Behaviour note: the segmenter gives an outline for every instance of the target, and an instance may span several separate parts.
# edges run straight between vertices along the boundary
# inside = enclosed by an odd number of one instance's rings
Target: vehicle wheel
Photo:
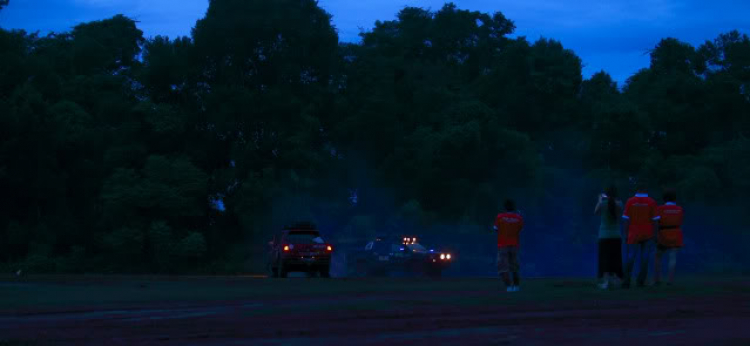
[[[437,279],[442,277],[442,270],[438,269],[428,269],[426,272],[426,273],[428,277]]]
[[[362,277],[366,275],[367,267],[366,262],[362,260],[360,260],[355,263],[355,268],[354,273],[356,277]]]
[[[369,275],[375,277],[387,277],[388,275],[388,271],[387,269],[379,268],[378,269],[374,269],[370,271]]]
[[[414,261],[414,262],[409,263],[407,267],[410,274],[414,275],[418,275],[423,271],[424,267],[422,263]]]
[[[267,270],[269,277],[276,278],[278,278],[279,274],[278,269],[279,268],[275,265],[279,262],[277,261],[270,261],[267,266]]]
[[[287,278],[288,274],[288,272],[283,263],[282,262],[279,266],[278,271],[279,277],[283,278]]]
[[[320,268],[319,273],[321,278],[330,278],[330,266],[324,266]]]

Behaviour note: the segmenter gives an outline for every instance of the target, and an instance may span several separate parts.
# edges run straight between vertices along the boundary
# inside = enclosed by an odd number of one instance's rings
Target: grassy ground
[[[597,288],[593,279],[529,279],[524,281],[521,293],[507,293],[498,278],[446,278],[439,280],[410,278],[332,279],[233,277],[90,276],[60,276],[0,277],[0,345],[94,345],[111,344],[144,345],[225,344],[315,345],[347,344],[378,345],[434,344],[457,345],[487,345],[489,340],[504,345],[590,344],[595,345],[672,344],[695,345],[716,344],[749,345],[750,339],[750,281],[747,277],[681,277],[677,285],[603,291]]]
[[[677,285],[625,290],[602,291],[596,288],[593,279],[533,279],[525,280],[522,293],[513,295],[504,294],[500,280],[475,278],[434,280],[426,279],[310,279],[304,278],[272,279],[249,277],[190,277],[126,276],[38,276],[27,278],[0,277],[0,311],[19,311],[32,309],[55,310],[76,307],[86,307],[131,304],[138,305],[156,302],[199,302],[296,298],[333,298],[352,295],[365,297],[379,294],[402,295],[403,299],[395,298],[407,306],[424,304],[477,305],[492,303],[512,304],[526,302],[569,301],[599,299],[624,301],[675,297],[723,295],[750,289],[749,281],[732,278],[707,278],[693,277],[683,278]],[[427,291],[433,293],[427,298],[422,298],[419,293]],[[366,308],[371,303],[363,299],[359,304]],[[493,290],[498,292],[497,296],[485,294]],[[336,304],[335,300],[326,304]]]

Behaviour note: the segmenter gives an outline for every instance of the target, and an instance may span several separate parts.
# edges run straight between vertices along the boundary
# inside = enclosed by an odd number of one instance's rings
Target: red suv
[[[270,271],[271,277],[287,277],[289,272],[304,272],[311,276],[319,273],[321,277],[328,278],[330,270],[331,256],[333,250],[332,246],[324,241],[315,226],[311,224],[305,223],[290,227],[286,227],[273,238],[269,243],[271,249],[268,263]]]

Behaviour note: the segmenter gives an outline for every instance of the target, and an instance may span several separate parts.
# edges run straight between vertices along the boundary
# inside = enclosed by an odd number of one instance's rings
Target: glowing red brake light
[[[330,252],[332,251],[332,247],[331,245],[327,245],[326,250]]]
[[[283,248],[283,251],[289,251],[290,249],[291,248],[287,245],[286,244]]]

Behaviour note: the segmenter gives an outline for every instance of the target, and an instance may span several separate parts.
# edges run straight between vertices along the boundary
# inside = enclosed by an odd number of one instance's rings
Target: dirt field
[[[408,345],[434,343],[447,345],[750,345],[750,278],[686,278],[675,286],[599,292],[591,279],[527,279],[520,293],[505,293],[497,279],[308,279],[304,278],[272,279],[249,277],[140,277],[50,276],[21,279],[0,277],[0,345],[277,345]]]

